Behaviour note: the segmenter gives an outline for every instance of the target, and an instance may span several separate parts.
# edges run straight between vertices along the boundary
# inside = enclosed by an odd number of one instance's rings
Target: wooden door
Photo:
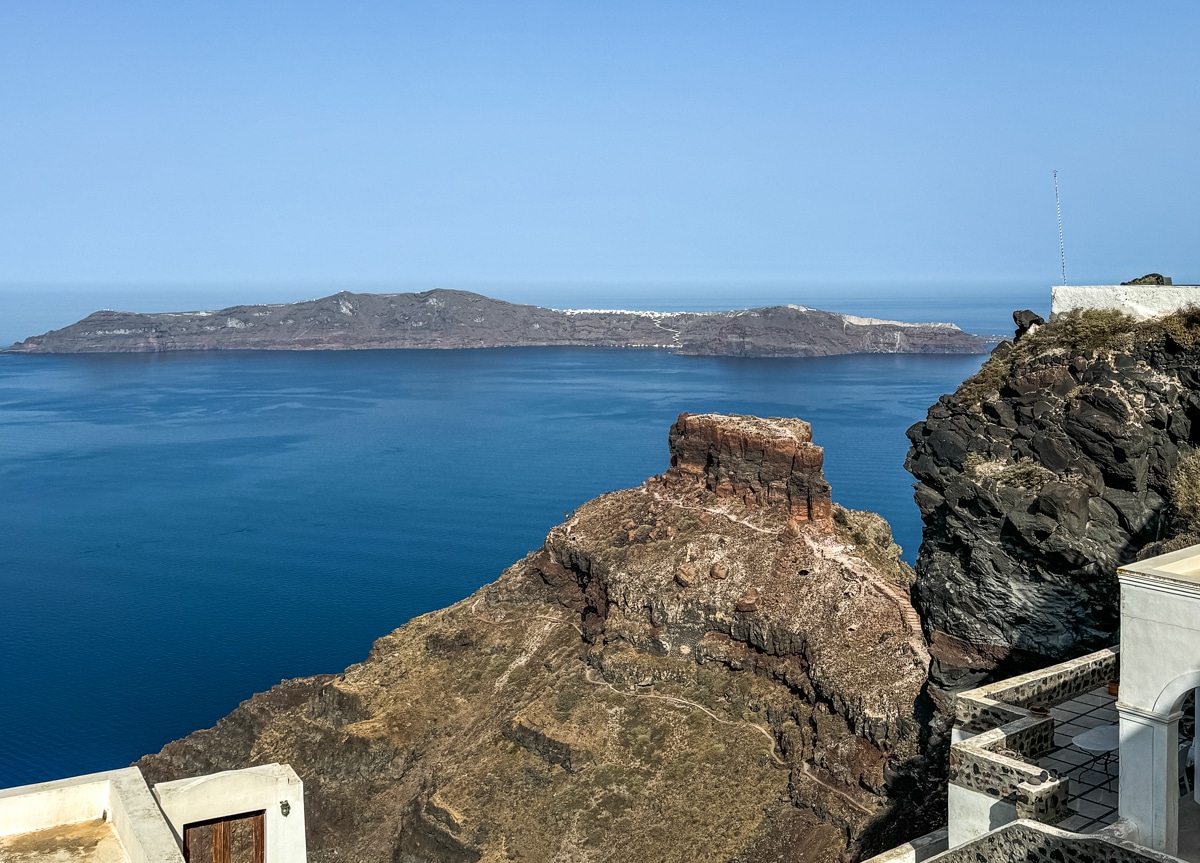
[[[183,852],[186,863],[265,863],[265,810],[245,813],[184,825]]]

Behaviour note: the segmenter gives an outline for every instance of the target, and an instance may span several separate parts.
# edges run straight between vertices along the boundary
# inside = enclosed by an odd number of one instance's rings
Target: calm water
[[[0,651],[0,787],[121,766],[223,716],[242,699],[287,677],[337,671],[364,657],[372,641],[415,615],[456,602],[541,542],[563,513],[602,492],[631,486],[667,468],[666,430],[681,410],[799,416],[812,422],[836,501],[885,514],[911,560],[919,541],[920,524],[903,464],[906,428],[980,365],[981,357],[862,356],[787,360],[686,358],[664,352],[533,348],[492,350],[35,357],[0,354]]]

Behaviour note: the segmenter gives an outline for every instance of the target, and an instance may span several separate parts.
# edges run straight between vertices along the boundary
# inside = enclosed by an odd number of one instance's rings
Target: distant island
[[[948,323],[907,323],[852,316],[792,305],[723,312],[661,312],[613,310],[560,310],[505,302],[466,291],[438,289],[419,293],[382,294],[341,292],[325,298],[285,304],[241,305],[215,311],[140,313],[102,310],[66,327],[16,343],[8,351],[26,353],[113,353],[194,350],[292,350],[443,349],[564,345],[631,348],[663,348],[687,355],[758,357],[822,356],[859,353],[984,353],[985,341]]]

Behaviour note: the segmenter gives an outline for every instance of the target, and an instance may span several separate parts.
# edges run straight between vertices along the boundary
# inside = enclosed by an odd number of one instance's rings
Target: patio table
[[[1096,761],[1103,759],[1103,768],[1106,776],[1111,779],[1109,768],[1113,755],[1119,748],[1119,725],[1114,724],[1094,728],[1073,737],[1071,744],[1093,756],[1082,768],[1085,770],[1095,765]]]

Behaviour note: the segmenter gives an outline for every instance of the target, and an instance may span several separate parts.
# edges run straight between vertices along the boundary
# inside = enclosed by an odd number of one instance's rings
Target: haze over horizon
[[[1200,11],[1187,3],[966,6],[955,4],[730,7],[718,3],[585,4],[367,3],[331,7],[310,3],[208,4],[203,9],[123,3],[10,3],[0,9],[0,100],[6,116],[0,178],[0,304],[84,290],[102,306],[139,293],[194,307],[300,299],[340,288],[386,290],[461,287],[516,301],[575,306],[676,296],[756,299],[886,295],[907,284],[932,295],[1041,290],[1061,280],[1052,170],[1060,170],[1069,281],[1104,284],[1158,270],[1179,282],[1200,281],[1200,171],[1192,146],[1200,121],[1196,77],[1187,65]]]

